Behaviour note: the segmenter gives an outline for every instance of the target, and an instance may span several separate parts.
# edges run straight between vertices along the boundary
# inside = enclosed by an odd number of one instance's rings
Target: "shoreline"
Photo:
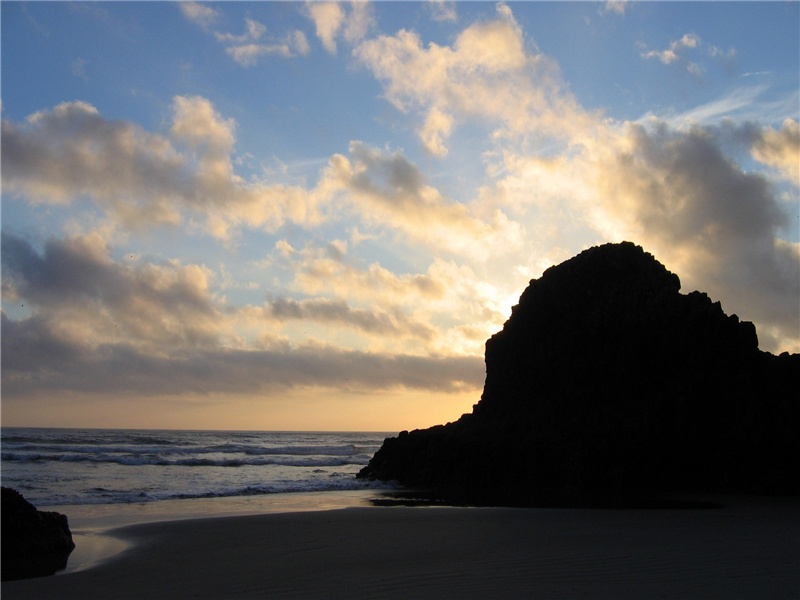
[[[792,498],[725,497],[722,508],[710,510],[539,509],[375,506],[149,522],[106,530],[131,544],[125,551],[90,569],[49,577],[3,583],[4,599],[183,598],[485,598],[489,597],[704,598],[800,597],[800,500]]]
[[[303,492],[245,496],[181,499],[136,503],[41,506],[40,510],[57,512],[67,515],[76,547],[70,555],[65,569],[57,572],[54,576],[59,576],[92,568],[100,564],[131,547],[131,542],[118,536],[115,531],[126,526],[185,520],[332,510],[370,505],[373,498],[384,490],[348,490],[342,491]]]

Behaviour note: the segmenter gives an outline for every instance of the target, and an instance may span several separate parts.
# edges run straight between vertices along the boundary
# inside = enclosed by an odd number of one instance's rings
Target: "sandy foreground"
[[[92,568],[67,574],[2,584],[2,599],[90,599],[279,598],[415,599],[658,598],[800,598],[800,500],[738,499],[725,501],[723,508],[700,510],[610,510],[405,507],[365,507],[309,512],[206,518],[131,525],[112,530],[113,536],[129,543],[124,551]]]

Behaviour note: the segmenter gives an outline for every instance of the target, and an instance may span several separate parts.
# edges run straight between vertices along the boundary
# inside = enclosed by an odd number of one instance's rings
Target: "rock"
[[[549,270],[529,284],[502,330],[486,341],[486,381],[481,401],[456,422],[387,439],[358,477],[397,481],[408,487],[426,489],[437,497],[456,502],[515,505],[595,505],[667,492],[700,491],[771,493],[800,493],[800,403],[795,396],[800,375],[800,355],[772,355],[759,350],[755,326],[726,313],[704,293],[680,294],[680,279],[641,248],[627,242],[594,247]]]
[[[1,542],[2,546],[2,581],[50,575],[66,567],[69,555],[75,547],[66,516],[60,513],[39,511],[18,492],[10,488],[2,487],[0,510],[2,514]]]

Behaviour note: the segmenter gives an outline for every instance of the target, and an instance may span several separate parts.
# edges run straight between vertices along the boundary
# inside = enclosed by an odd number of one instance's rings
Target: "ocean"
[[[380,489],[390,487],[385,484],[356,480],[355,475],[370,459],[390,433],[122,430],[39,428],[5,428],[1,429],[2,468],[0,475],[2,485],[16,489],[35,506],[49,506],[147,503],[169,500],[251,497],[293,493]]]

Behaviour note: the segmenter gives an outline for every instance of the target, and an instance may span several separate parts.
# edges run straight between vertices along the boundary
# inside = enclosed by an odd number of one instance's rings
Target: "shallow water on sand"
[[[191,499],[119,504],[100,504],[39,507],[43,510],[54,510],[67,515],[76,546],[69,558],[66,568],[57,574],[64,574],[84,570],[95,566],[125,550],[131,544],[113,536],[110,532],[114,529],[128,525],[199,518],[327,510],[370,506],[380,492],[375,490],[349,490],[341,491],[289,493],[258,496]]]

